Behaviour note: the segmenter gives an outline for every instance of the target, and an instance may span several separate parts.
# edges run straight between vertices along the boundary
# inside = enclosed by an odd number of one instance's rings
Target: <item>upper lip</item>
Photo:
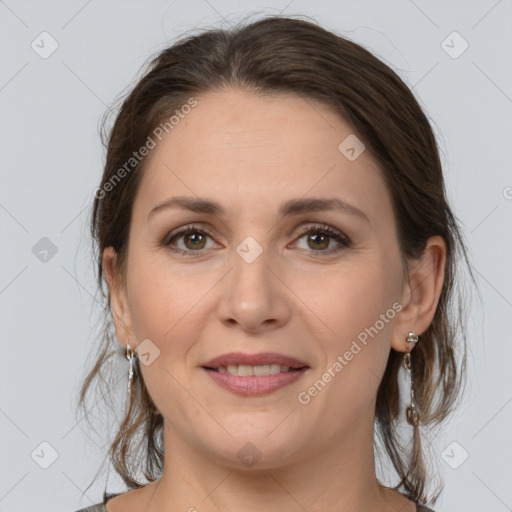
[[[232,365],[244,365],[255,366],[271,364],[278,364],[294,368],[300,368],[307,367],[307,364],[293,357],[271,352],[260,353],[256,354],[248,354],[237,352],[231,352],[214,358],[201,366],[212,368],[226,367]]]

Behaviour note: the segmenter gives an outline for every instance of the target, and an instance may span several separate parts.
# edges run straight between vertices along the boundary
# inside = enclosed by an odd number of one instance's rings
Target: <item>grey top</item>
[[[108,512],[105,506],[108,500],[120,494],[121,493],[115,494],[107,494],[105,491],[102,503],[99,503],[86,508],[81,509],[75,512]],[[415,502],[417,506],[417,512],[435,512],[426,506],[421,504],[422,503]]]

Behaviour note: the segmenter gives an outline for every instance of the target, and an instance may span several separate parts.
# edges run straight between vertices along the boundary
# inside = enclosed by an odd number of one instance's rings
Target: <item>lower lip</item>
[[[207,373],[219,386],[236,394],[247,396],[258,396],[265,395],[292,383],[298,380],[310,368],[306,367],[299,370],[286,372],[264,376],[240,376],[227,373],[221,373],[212,369],[203,368]]]

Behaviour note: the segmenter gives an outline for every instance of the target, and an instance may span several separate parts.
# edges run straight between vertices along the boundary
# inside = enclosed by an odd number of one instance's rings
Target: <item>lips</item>
[[[205,368],[218,370],[220,367],[237,366],[244,365],[248,366],[275,365],[287,366],[293,369],[298,369],[310,367],[306,363],[293,357],[271,352],[252,354],[247,354],[236,352],[231,352],[214,358],[202,365]]]
[[[202,365],[203,371],[220,387],[235,394],[245,396],[260,396],[265,395],[292,384],[298,380],[309,371],[310,367],[304,362],[291,356],[270,352],[255,354],[247,354],[236,352],[225,354],[214,358]]]

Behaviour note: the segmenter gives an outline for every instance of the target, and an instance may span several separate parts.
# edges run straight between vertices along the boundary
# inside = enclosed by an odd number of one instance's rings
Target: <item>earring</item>
[[[415,345],[419,340],[419,336],[417,335],[413,332],[409,332],[407,337],[406,338],[406,350],[408,351],[413,349]],[[414,343],[414,345],[409,345],[412,343]]]
[[[404,358],[403,362],[405,370],[408,372],[410,381],[410,404],[406,410],[406,415],[408,423],[416,428],[419,424],[420,416],[415,404],[415,399],[413,386],[412,373],[411,351],[419,340],[419,336],[413,332],[409,332],[406,341],[406,349],[408,352],[404,354]],[[411,342],[413,345],[411,346]]]
[[[129,361],[128,383],[128,388],[131,392],[131,385],[133,378],[134,373],[133,370],[133,366],[134,352],[131,348],[129,344],[127,344],[126,356]]]

